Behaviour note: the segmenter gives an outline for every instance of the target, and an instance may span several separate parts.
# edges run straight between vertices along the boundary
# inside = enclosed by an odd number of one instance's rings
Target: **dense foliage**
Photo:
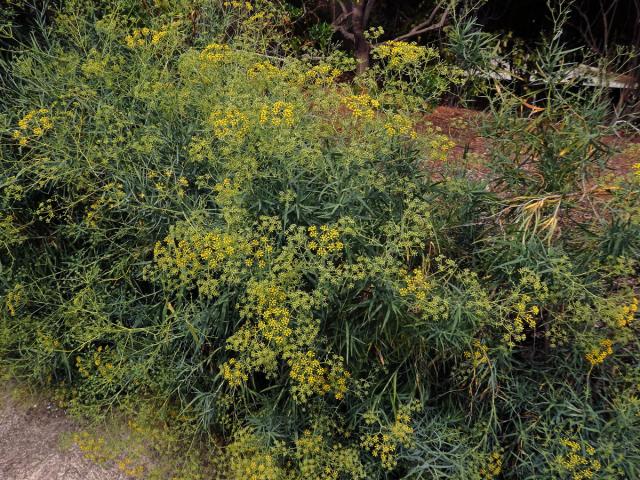
[[[496,94],[486,135],[493,138],[487,174],[479,177],[446,162],[452,140],[421,120],[421,113],[445,92],[466,81],[465,72],[445,62],[436,50],[403,41],[373,45],[371,68],[352,80],[355,61],[339,51],[302,59],[287,52],[289,14],[273,2],[104,2],[65,1],[31,44],[24,43],[7,60],[0,99],[0,365],[9,375],[57,387],[70,409],[95,414],[135,403],[154,402],[179,413],[193,435],[209,431],[224,445],[219,477],[239,479],[441,479],[640,478],[640,364],[637,280],[640,245],[640,173],[614,177],[605,174],[610,151],[603,141],[601,96],[558,82],[562,50],[552,43],[540,51],[543,106],[532,107],[503,88]],[[143,475],[143,470],[126,467],[131,475]]]

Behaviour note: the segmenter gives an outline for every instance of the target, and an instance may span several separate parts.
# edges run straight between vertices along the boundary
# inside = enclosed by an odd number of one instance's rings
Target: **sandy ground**
[[[62,448],[63,439],[80,427],[60,410],[45,400],[36,400],[22,397],[16,398],[9,387],[0,385],[0,480],[127,480],[125,476],[116,468],[105,468],[85,459],[77,447]]]

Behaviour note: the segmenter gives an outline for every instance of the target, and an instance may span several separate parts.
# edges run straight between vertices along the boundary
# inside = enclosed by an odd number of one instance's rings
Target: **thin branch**
[[[429,26],[430,21],[434,15],[432,14],[428,20],[416,26],[409,32],[394,39],[396,41],[404,40],[412,37],[417,36],[430,31],[437,30],[441,29],[445,24],[449,15],[450,11],[450,6],[448,6],[442,14],[438,23]]]
[[[347,8],[341,0],[337,0],[337,3],[340,5],[343,15],[349,15],[352,10],[353,10],[353,6],[352,6],[350,1],[349,4],[350,6],[348,10]]]
[[[355,37],[353,33],[348,31],[344,26],[340,25],[331,25],[335,32],[336,31],[340,33],[348,40],[352,42],[355,41]]]
[[[339,32],[348,40],[354,42],[355,38],[354,34],[347,29],[343,24],[343,22],[353,15],[353,11],[347,11],[342,3],[343,2],[339,2],[343,8],[343,12],[336,18],[334,20],[331,24],[332,29]]]
[[[376,2],[376,0],[368,0],[364,11],[363,24],[366,28],[369,24],[370,16]]]

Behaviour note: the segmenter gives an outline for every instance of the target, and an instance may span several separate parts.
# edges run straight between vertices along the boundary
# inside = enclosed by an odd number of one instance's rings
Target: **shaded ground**
[[[75,422],[50,403],[41,399],[18,397],[10,386],[0,385],[0,479],[5,480],[125,480],[127,477],[115,467],[106,468],[87,460],[76,446],[66,449],[62,448],[64,438],[80,428]]]

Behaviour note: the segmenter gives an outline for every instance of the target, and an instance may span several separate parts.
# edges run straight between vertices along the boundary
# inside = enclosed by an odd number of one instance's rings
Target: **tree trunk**
[[[365,18],[365,10],[366,0],[361,0],[353,5],[352,24],[354,39],[354,51],[356,59],[358,63],[357,70],[357,74],[361,74],[368,69],[370,60],[370,53],[371,47],[369,42],[364,35],[366,29]]]

